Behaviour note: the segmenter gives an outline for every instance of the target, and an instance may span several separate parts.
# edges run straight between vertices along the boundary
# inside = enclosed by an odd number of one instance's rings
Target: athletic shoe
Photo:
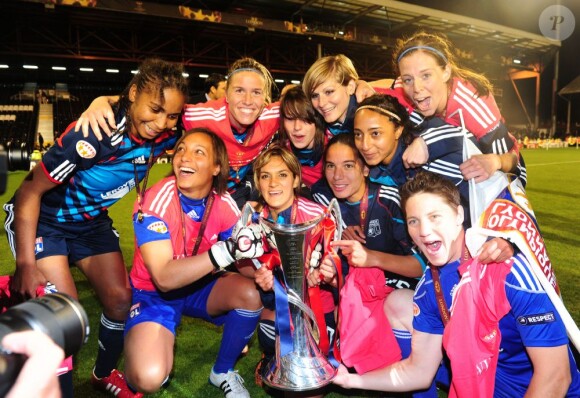
[[[225,398],[250,398],[250,394],[243,385],[244,381],[237,371],[231,370],[226,373],[215,373],[213,367],[209,377],[209,383],[216,387],[220,388],[224,393]]]
[[[141,393],[135,393],[129,389],[124,376],[122,372],[118,371],[117,369],[113,369],[110,375],[102,378],[98,378],[92,373],[91,383],[94,389],[109,393],[109,394],[118,398],[140,398],[144,395]]]

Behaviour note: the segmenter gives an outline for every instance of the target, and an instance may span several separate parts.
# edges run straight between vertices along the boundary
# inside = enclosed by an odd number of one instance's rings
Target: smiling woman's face
[[[310,95],[310,98],[313,106],[323,117],[327,124],[331,124],[337,122],[345,122],[351,95],[355,93],[356,83],[353,79],[347,85],[343,85],[334,78],[329,78],[314,89]]]
[[[281,157],[277,156],[273,156],[268,163],[263,166],[258,172],[259,180],[259,190],[264,200],[268,206],[274,220],[276,220],[278,214],[291,206],[295,198],[294,189],[298,187],[299,182],[299,178],[293,174]]]
[[[401,79],[406,96],[413,102],[415,107],[426,117],[437,115],[443,115],[447,106],[448,92],[448,82],[450,78],[450,67],[447,65],[444,69],[439,65],[434,55],[424,51],[418,50],[403,57],[399,62],[399,70]]]
[[[174,174],[176,177],[178,187],[181,192],[188,197],[197,199],[206,197],[212,189],[213,178],[219,174],[220,170],[220,166],[216,164],[213,146],[211,138],[207,134],[200,132],[196,132],[186,136],[175,149],[174,156],[172,161]]]
[[[408,199],[405,206],[408,233],[418,248],[427,258],[430,263],[435,266],[443,266],[460,258],[463,245],[461,234],[463,227],[463,207],[453,208],[442,196],[431,193],[418,193]]]
[[[231,125],[239,131],[243,131],[257,120],[266,103],[265,82],[264,77],[258,73],[253,71],[241,71],[233,74],[230,78],[227,85],[226,98],[229,105],[229,116]]]

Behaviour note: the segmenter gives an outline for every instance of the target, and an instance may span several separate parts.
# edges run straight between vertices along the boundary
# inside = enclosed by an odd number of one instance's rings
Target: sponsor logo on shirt
[[[380,235],[381,233],[381,231],[379,221],[378,219],[373,219],[375,220],[370,220],[369,225],[368,231],[368,235],[371,237],[376,237]]]
[[[540,324],[550,323],[556,321],[555,316],[553,312],[546,312],[548,313],[521,316],[517,318],[518,323],[523,326],[528,326]]]
[[[108,192],[104,193],[101,194],[102,199],[119,199],[126,195],[131,190],[135,187],[135,183],[134,179],[130,180],[124,184]]]
[[[162,234],[164,234],[168,232],[168,230],[166,224],[162,221],[158,221],[151,223],[147,228],[148,230]]]
[[[81,140],[76,143],[76,150],[79,155],[83,158],[88,159],[95,157],[96,153],[96,149],[89,143],[87,141]]]
[[[132,160],[132,163],[135,164],[146,164],[147,162],[144,155],[142,155]]]

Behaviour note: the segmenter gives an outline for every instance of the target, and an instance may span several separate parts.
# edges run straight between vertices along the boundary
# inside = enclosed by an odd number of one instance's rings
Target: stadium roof
[[[300,7],[298,13],[306,13],[307,9],[330,10],[344,14],[348,18],[336,21],[346,26],[363,17],[372,19],[375,23],[384,24],[392,36],[399,32],[406,31],[410,28],[416,29],[418,28],[445,33],[449,36],[474,41],[494,47],[526,52],[531,53],[549,53],[561,45],[560,41],[551,40],[539,35],[480,20],[446,12],[393,0],[299,0],[289,0]]]
[[[580,76],[578,76],[571,82],[559,91],[560,96],[561,95],[565,95],[576,94],[580,93]]]
[[[392,0],[167,0],[131,2],[117,0],[3,0],[2,4],[8,16],[0,42],[0,55],[40,56],[82,60],[127,61],[137,62],[152,54],[184,62],[186,66],[223,68],[242,55],[250,55],[265,63],[272,71],[302,74],[318,56],[343,52],[352,58],[361,76],[368,78],[392,77],[391,52],[396,40],[420,29],[443,32],[455,43],[457,54],[464,65],[486,72],[490,77],[504,76],[510,67],[527,68],[526,63],[539,70],[552,61],[561,43],[539,35],[459,15]],[[518,66],[511,63],[514,58],[525,60]]]

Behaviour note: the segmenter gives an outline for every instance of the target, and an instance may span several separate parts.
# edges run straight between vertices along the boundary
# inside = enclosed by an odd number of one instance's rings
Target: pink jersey
[[[453,376],[449,397],[490,397],[494,395],[495,382],[501,336],[499,321],[507,314],[511,307],[506,296],[505,285],[506,276],[510,272],[512,261],[500,263],[481,264],[475,258],[460,265],[459,270],[462,277],[455,291],[451,308],[451,318],[445,329],[443,337],[443,344],[450,359]],[[464,336],[474,336],[468,338]]]
[[[186,104],[185,111],[183,117],[183,124],[186,131],[195,128],[205,128],[214,132],[224,141],[227,149],[230,167],[234,168],[248,165],[268,146],[279,127],[279,103],[274,103],[266,106],[259,117],[249,129],[248,134],[249,140],[243,144],[238,142],[234,136],[229,117],[229,105],[224,97],[222,99],[210,101],[194,105]]]
[[[493,95],[479,96],[475,88],[470,82],[454,77],[445,110],[444,115],[439,115],[445,122],[455,126],[463,126],[476,137],[478,141],[487,136],[494,141],[493,148],[493,153],[501,154],[509,151],[518,153],[517,141],[505,128],[501,114]],[[397,78],[392,89],[381,89],[377,91],[394,96],[410,111],[414,110],[412,102],[405,95],[401,79]]]
[[[147,228],[169,229],[175,260],[185,256],[184,241],[187,245],[187,253],[192,253],[193,243],[197,237],[202,222],[195,222],[190,217],[184,216],[176,186],[175,177],[167,177],[157,183],[147,190],[142,207],[144,216],[151,215],[163,221],[152,224]],[[215,197],[198,252],[203,253],[209,250],[212,245],[218,241],[218,234],[229,229],[236,223],[240,216],[240,212],[235,202],[228,193],[220,196],[214,193]],[[138,289],[153,291],[155,286],[143,260],[140,250],[136,245],[134,254],[133,265],[130,275],[133,286]],[[183,226],[181,222],[185,222],[185,234],[188,239],[186,243],[183,234]]]
[[[395,289],[386,285],[384,271],[374,267],[365,268],[351,267],[340,293],[339,318],[339,325],[341,356],[343,363],[347,366],[356,368],[357,373],[362,374],[378,368],[384,367],[401,360],[402,356],[391,326],[383,310],[383,304],[388,294]]]

